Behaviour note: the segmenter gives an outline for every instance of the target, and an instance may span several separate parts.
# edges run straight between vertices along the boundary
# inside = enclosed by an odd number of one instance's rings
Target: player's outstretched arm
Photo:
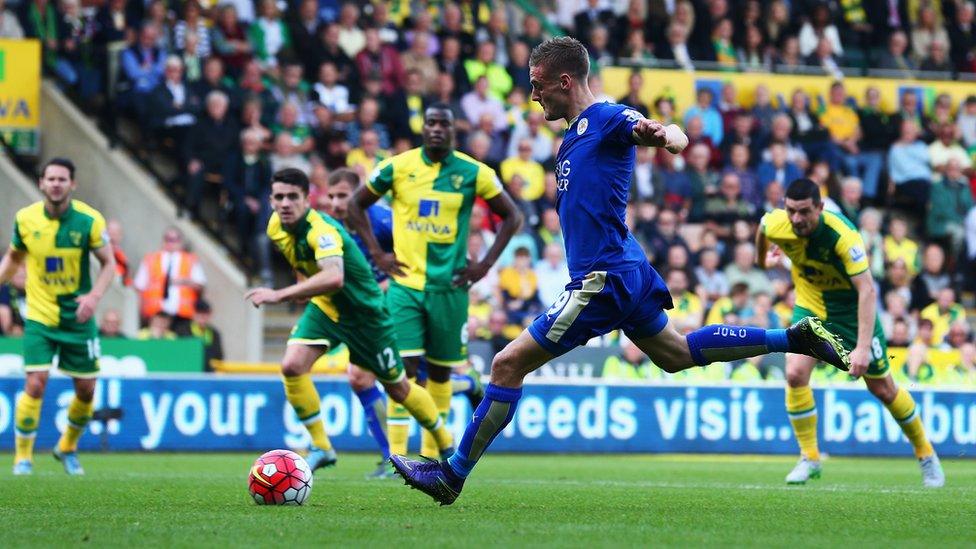
[[[475,283],[484,277],[497,260],[514,235],[521,229],[524,221],[523,215],[507,192],[503,190],[499,194],[487,201],[489,207],[491,211],[502,218],[502,222],[495,240],[482,261],[470,264],[458,274],[454,281],[455,286],[462,286]]]
[[[370,255],[378,267],[389,275],[405,275],[403,269],[406,265],[398,261],[393,253],[388,253],[383,250],[376,237],[369,217],[365,211],[381,197],[376,194],[366,185],[362,185],[357,190],[352,200],[349,201],[349,205],[346,222],[349,228],[353,230],[363,241]]]
[[[100,272],[90,292],[76,298],[78,305],[76,315],[78,322],[85,322],[93,316],[102,297],[116,276],[115,258],[110,244],[106,244],[92,251],[100,263]]]
[[[767,267],[767,254],[769,251],[769,244],[762,230],[761,226],[757,231],[755,239],[756,255],[756,262],[758,267],[765,270]]]
[[[23,262],[26,255],[25,251],[10,247],[7,252],[0,261],[0,285],[7,283],[12,279]]]
[[[327,295],[342,289],[344,285],[344,264],[341,256],[332,256],[321,259],[318,263],[320,271],[310,277],[300,280],[294,284],[277,290],[265,287],[255,288],[245,293],[245,300],[249,301],[256,307],[266,303],[271,304],[289,301],[302,301],[321,295]]]
[[[635,144],[643,146],[664,148],[673,154],[681,153],[687,147],[689,140],[681,128],[674,123],[666,126],[655,120],[642,118],[635,123],[632,133]]]

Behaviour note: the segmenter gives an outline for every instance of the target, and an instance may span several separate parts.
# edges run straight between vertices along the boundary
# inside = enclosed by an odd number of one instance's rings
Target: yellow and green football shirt
[[[932,342],[940,343],[944,340],[950,329],[951,325],[958,321],[966,321],[966,311],[961,305],[954,303],[945,311],[940,310],[938,303],[932,303],[921,310],[920,314],[920,318],[929,320],[933,323]]]
[[[762,219],[760,229],[768,241],[778,246],[792,261],[792,277],[796,287],[796,306],[809,310],[822,319],[857,324],[858,294],[850,278],[868,270],[869,264],[863,241],[856,227],[844,217],[830,212],[823,212],[817,227],[809,237],[801,237],[795,234],[785,210],[778,209],[766,214]]]
[[[420,291],[433,288],[451,289],[453,273],[467,265],[467,243],[471,210],[477,196],[487,200],[501,194],[501,185],[494,171],[487,166],[460,152],[452,152],[441,162],[431,162],[421,147],[407,151],[381,162],[366,184],[374,194],[382,196],[388,192],[392,194],[394,252],[400,262],[406,264],[405,275],[393,277],[396,283]]]
[[[40,201],[18,211],[15,217],[11,248],[27,252],[26,275],[27,320],[36,322],[44,326],[61,330],[76,330],[94,326],[94,319],[81,325],[76,322],[77,298],[91,291],[90,252],[109,243],[104,218],[97,210],[78,200],[71,200],[67,211],[58,218],[51,218]]]
[[[382,291],[376,282],[368,262],[350,235],[339,222],[327,215],[310,208],[306,214],[294,228],[287,228],[281,222],[277,213],[272,214],[267,227],[267,235],[293,268],[307,278],[321,271],[317,262],[328,257],[339,257],[343,258],[344,278],[343,288],[332,294],[317,296],[310,301],[333,321],[346,323],[386,317]]]

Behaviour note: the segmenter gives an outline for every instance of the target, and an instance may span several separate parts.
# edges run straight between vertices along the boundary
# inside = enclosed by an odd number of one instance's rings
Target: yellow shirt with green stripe
[[[868,260],[863,241],[856,227],[843,216],[826,211],[821,214],[817,227],[809,237],[801,237],[795,234],[785,210],[778,209],[768,213],[762,218],[760,229],[768,241],[778,246],[792,261],[792,278],[796,287],[796,305],[807,309],[823,319],[857,324],[858,294],[850,278],[868,270]]]
[[[938,303],[935,302],[922,309],[919,315],[921,319],[927,319],[931,321],[933,325],[932,340],[936,342],[942,342],[949,331],[951,325],[958,321],[966,321],[966,310],[960,305],[955,303],[951,305],[944,311],[940,310]]]
[[[71,200],[68,209],[58,218],[51,218],[40,201],[18,211],[15,217],[11,248],[27,252],[26,275],[27,320],[34,321],[48,327],[60,329],[75,329],[94,326],[93,319],[81,325],[76,322],[77,298],[91,291],[90,252],[108,244],[105,219],[97,210],[78,200]]]
[[[405,275],[393,277],[396,283],[415,290],[450,289],[454,272],[463,268],[467,262],[467,242],[471,212],[476,196],[488,201],[501,193],[501,185],[494,171],[487,166],[460,152],[452,152],[441,162],[432,162],[421,147],[407,151],[381,162],[373,172],[366,186],[375,194],[381,196],[390,191],[392,202],[394,252],[398,260],[406,264]]]
[[[302,219],[293,227],[284,227],[277,213],[272,214],[267,227],[267,235],[293,268],[307,278],[321,271],[318,262],[328,257],[341,257],[343,261],[344,277],[343,287],[334,293],[313,297],[310,302],[322,310],[333,322],[353,323],[360,321],[386,317],[382,291],[376,282],[368,262],[350,235],[339,222],[327,215],[310,208]]]

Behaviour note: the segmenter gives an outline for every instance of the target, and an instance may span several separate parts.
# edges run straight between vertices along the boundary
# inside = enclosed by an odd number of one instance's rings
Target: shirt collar
[[[426,165],[430,166],[437,163],[430,159],[426,152],[426,149],[421,145],[421,156],[422,160]],[[453,150],[439,163],[445,166],[450,164],[455,157],[455,153]]]

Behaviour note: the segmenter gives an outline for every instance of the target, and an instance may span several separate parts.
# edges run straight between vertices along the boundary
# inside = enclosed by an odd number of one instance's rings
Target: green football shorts
[[[344,324],[333,321],[315,303],[308,303],[304,312],[293,329],[287,344],[321,345],[331,349],[344,342],[348,348],[352,363],[375,374],[382,383],[397,383],[405,377],[403,365],[398,349],[392,322],[387,315],[382,318],[362,318],[353,323]]]
[[[887,352],[887,344],[885,335],[879,319],[876,316],[874,331],[870,348],[870,360],[868,369],[864,377],[871,378],[882,378],[888,375],[890,367]],[[841,338],[845,348],[850,352],[856,347],[857,339],[857,319],[855,314],[842,320],[834,319],[822,319],[826,328]],[[808,316],[817,316],[811,310],[795,305],[792,322],[794,323]]]
[[[439,366],[452,367],[466,364],[468,357],[467,321],[469,298],[466,289],[452,289],[419,291],[391,281],[386,296],[388,309],[392,315],[402,356],[407,357],[425,356],[429,363]]]
[[[96,377],[99,370],[98,359],[100,355],[100,344],[94,322],[90,322],[80,326],[75,330],[68,330],[49,327],[32,320],[26,320],[24,330],[23,345],[24,367],[26,372],[48,371],[52,366],[56,355],[58,359],[58,368],[66,374],[73,377],[84,378]]]

